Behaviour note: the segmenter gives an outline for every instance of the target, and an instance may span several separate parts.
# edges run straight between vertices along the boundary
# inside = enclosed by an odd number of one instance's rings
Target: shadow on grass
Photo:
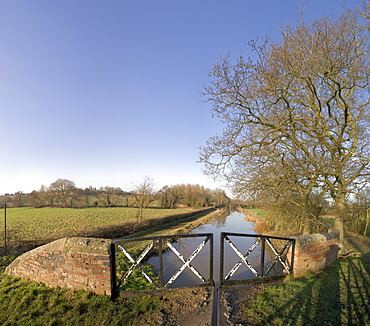
[[[339,264],[340,285],[341,291],[341,300],[346,308],[342,310],[342,324],[349,325],[370,325],[370,280],[369,265],[368,265],[370,258],[368,253],[366,256],[355,258],[349,258],[343,263]]]
[[[240,323],[246,325],[329,325],[370,325],[370,275],[369,270],[370,254],[359,257],[353,257],[337,261],[323,271],[307,273],[303,278],[289,278],[282,284],[278,286],[264,287],[256,297],[245,304],[242,310]]]

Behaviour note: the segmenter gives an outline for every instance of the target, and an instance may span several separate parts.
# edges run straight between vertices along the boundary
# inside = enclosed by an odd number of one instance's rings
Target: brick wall
[[[98,294],[102,294],[111,295],[111,274],[110,255],[111,241],[106,239],[86,238],[66,238],[60,239],[30,251],[20,256],[7,267],[5,273],[12,277],[27,278],[33,281],[46,283],[46,285],[88,290]]]
[[[329,233],[325,234],[314,234],[295,236],[296,241],[295,248],[294,261],[293,276],[301,276],[309,270],[317,270],[322,269],[328,266],[337,259],[338,252],[340,248],[338,245],[339,241],[338,232],[329,230]],[[290,252],[287,256],[290,257]]]
[[[5,273],[12,277],[27,278],[33,281],[46,283],[46,285],[77,289],[87,290],[99,294],[112,295],[112,287],[111,244],[111,240],[94,238],[85,238],[75,237],[60,239],[25,253],[12,262],[7,268]],[[337,232],[332,231],[326,234],[313,234],[293,237],[296,239],[293,275],[300,276],[309,270],[316,270],[321,269],[331,264],[337,257],[339,249],[338,244],[339,240]],[[287,257],[291,256],[289,252]]]

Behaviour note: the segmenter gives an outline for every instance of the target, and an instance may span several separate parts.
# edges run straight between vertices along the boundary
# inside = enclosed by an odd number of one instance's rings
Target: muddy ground
[[[150,325],[187,326],[208,326],[212,325],[212,319],[214,291],[214,286],[199,286],[195,287],[191,287],[165,290],[141,291],[143,296],[148,295],[160,296],[162,308],[161,312],[151,316],[151,324],[142,324],[143,326]],[[130,291],[121,291],[121,296],[125,298],[130,298],[131,296],[137,296],[138,292]]]

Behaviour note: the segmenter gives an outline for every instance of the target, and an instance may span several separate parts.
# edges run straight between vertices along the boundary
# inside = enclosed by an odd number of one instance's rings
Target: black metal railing
[[[150,285],[157,289],[168,288],[180,275],[187,267],[190,270],[205,284],[213,282],[213,233],[204,233],[202,234],[170,235],[166,236],[141,237],[114,239],[112,242],[112,288],[114,292],[118,292],[122,286],[132,275],[135,270],[140,271]],[[170,249],[179,259],[182,263],[181,267],[166,281],[164,279],[164,269],[163,252]],[[207,278],[198,271],[191,263],[196,256],[209,241],[209,274]],[[186,238],[204,238],[187,259],[172,243]],[[148,271],[148,267],[144,265],[144,261],[154,254],[159,256],[159,275],[154,275]],[[125,258],[126,264],[131,265],[124,271],[117,274],[117,257],[118,253],[121,257],[119,259]],[[138,244],[134,247],[137,255],[132,255],[132,243]],[[126,246],[131,243],[131,249]]]
[[[243,264],[257,277],[262,277],[269,276],[269,274],[278,261],[280,263],[283,269],[283,273],[292,273],[294,262],[295,239],[278,237],[237,233],[222,232],[220,239],[220,278],[221,284],[229,280]],[[236,264],[224,275],[225,261],[225,242],[229,244],[229,245],[239,258]],[[245,253],[242,253],[230,238],[231,237],[246,238],[256,238],[255,242],[249,248]],[[248,257],[260,244],[260,258],[258,266],[254,266],[248,259]],[[266,260],[266,244],[271,250],[275,258],[268,262]],[[276,246],[271,241],[278,242],[282,240],[285,241],[280,250],[276,249]],[[290,257],[287,256],[290,248]]]

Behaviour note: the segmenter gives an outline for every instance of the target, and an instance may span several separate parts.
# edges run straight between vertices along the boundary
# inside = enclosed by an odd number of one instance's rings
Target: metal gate
[[[263,277],[268,276],[271,271],[278,261],[282,265],[284,273],[290,273],[293,271],[294,259],[295,239],[269,236],[234,233],[222,232],[220,239],[220,280],[222,285],[231,278],[242,265],[244,265],[257,277]],[[229,271],[225,275],[224,271],[225,265],[225,242],[229,245],[235,253],[239,259]],[[230,238],[231,237],[244,238],[256,238],[255,242],[252,245],[245,253],[242,253]],[[260,258],[258,266],[253,266],[247,257],[260,245]],[[266,260],[266,248],[270,248],[275,258],[268,262]],[[277,245],[272,243],[279,241],[283,241],[281,248],[277,249]],[[291,248],[290,253],[288,258],[289,249]]]
[[[200,281],[200,284],[214,284],[213,277],[214,250],[213,237],[213,233],[205,233],[201,234],[195,234],[160,236],[117,239],[112,240],[112,289],[115,293],[120,291],[120,288],[136,274],[140,274],[141,279],[153,289],[167,289],[182,274],[185,269],[189,269]],[[241,266],[246,266],[253,273],[255,277],[262,277],[269,276],[273,268],[277,263],[281,264],[284,273],[289,273],[293,272],[295,239],[251,234],[222,232],[220,239],[220,282],[223,284],[231,279]],[[163,252],[170,249],[182,263],[173,275],[166,280],[164,278],[164,269]],[[208,265],[208,275],[205,276],[191,264],[194,259],[201,251],[205,246],[209,242]],[[187,257],[177,249],[174,243],[188,238],[202,238],[194,251]],[[230,246],[232,250],[237,256],[237,261],[230,270],[225,272],[225,247],[226,243]],[[235,243],[234,236],[240,239],[247,238],[257,238],[246,252],[242,252]],[[157,255],[159,259],[159,273],[155,274],[151,268],[143,262],[152,255]],[[249,259],[250,255],[256,248],[260,248],[260,255],[258,263],[254,266]],[[274,258],[270,261],[266,260],[266,251],[268,247]],[[126,262],[124,267],[120,266],[124,259]],[[277,241],[284,242],[278,247]],[[202,264],[207,263],[205,260]]]
[[[132,276],[134,271],[139,271],[153,288],[158,289],[168,288],[180,275],[183,271],[187,268],[199,278],[203,284],[212,284],[213,280],[213,233],[205,233],[203,234],[197,234],[175,235],[164,236],[142,237],[119,239],[112,240],[112,271],[113,275],[112,280],[112,288],[114,292],[118,292],[123,284]],[[178,258],[182,263],[181,267],[167,280],[164,280],[163,250],[171,250]],[[207,278],[203,275],[191,264],[193,260],[202,249],[209,241],[209,255],[208,259],[209,269],[209,274]],[[172,243],[187,238],[204,238],[187,259],[183,255]],[[154,254],[159,256],[159,276],[153,275],[147,266],[143,266],[144,260]],[[117,271],[117,266],[123,258],[129,261],[129,266],[120,271]],[[126,244],[131,244],[130,249]],[[131,245],[136,242],[136,246]],[[131,252],[135,251],[136,255]],[[119,254],[121,258],[117,257]]]

